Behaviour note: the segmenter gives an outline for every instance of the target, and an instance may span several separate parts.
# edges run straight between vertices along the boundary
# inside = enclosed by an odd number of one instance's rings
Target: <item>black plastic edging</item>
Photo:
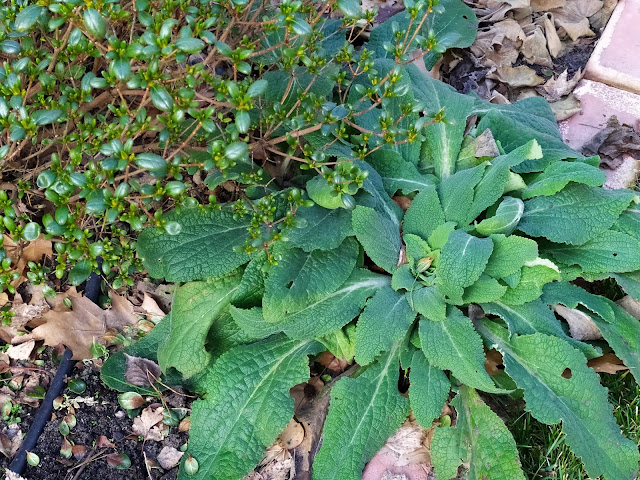
[[[66,347],[59,366],[41,405],[35,415],[33,422],[18,451],[9,466],[9,470],[21,475],[24,471],[26,467],[26,452],[35,448],[38,439],[51,416],[53,409],[53,400],[59,396],[65,384],[65,379],[71,372],[74,363],[71,359],[72,355],[72,351]],[[92,273],[87,281],[84,292],[84,296],[97,304],[99,296],[101,280],[99,275]]]

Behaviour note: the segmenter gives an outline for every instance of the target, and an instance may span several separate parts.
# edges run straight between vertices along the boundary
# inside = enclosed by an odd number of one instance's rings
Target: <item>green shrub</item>
[[[135,254],[137,233],[152,225],[172,234],[179,233],[180,223],[165,218],[164,213],[176,207],[197,207],[205,211],[219,209],[221,203],[235,202],[235,216],[252,215],[247,250],[266,248],[292,220],[303,199],[290,197],[291,214],[275,219],[276,192],[292,174],[291,162],[302,162],[308,173],[318,172],[328,178],[334,165],[310,146],[299,145],[299,139],[307,132],[346,135],[362,112],[351,111],[358,102],[372,99],[377,106],[403,95],[397,75],[378,75],[373,68],[373,59],[388,54],[404,64],[416,48],[423,48],[426,62],[432,65],[447,47],[471,45],[477,23],[471,11],[457,0],[411,2],[391,35],[389,23],[373,49],[361,50],[353,47],[364,37],[363,27],[373,20],[374,12],[362,13],[357,0],[331,0],[325,4],[286,0],[276,7],[267,1],[245,0],[214,2],[206,0],[131,1],[17,0],[0,9],[0,133],[3,137],[0,157],[5,191],[0,196],[3,212],[0,228],[22,248],[43,233],[55,242],[55,275],[77,285],[99,268],[117,287],[132,283],[132,275],[143,267]],[[381,143],[398,144],[420,135],[420,125],[391,123],[372,139],[365,130],[357,150],[361,158]],[[341,177],[332,177],[335,193],[354,194],[362,179],[357,170],[347,168]],[[7,289],[19,274],[12,270],[18,258],[8,259],[6,251],[0,249],[0,283]],[[350,86],[364,77],[376,84],[356,93]],[[270,224],[268,239],[260,243],[262,226]],[[251,209],[243,198],[258,199]]]
[[[462,464],[470,479],[523,479],[515,443],[504,424],[477,393],[523,396],[528,411],[543,424],[562,424],[568,446],[582,459],[589,476],[611,479],[632,479],[638,468],[638,447],[621,434],[597,374],[587,367],[587,360],[613,349],[640,381],[640,323],[598,291],[598,281],[612,277],[632,296],[640,298],[640,221],[637,194],[629,190],[605,191],[597,157],[586,158],[564,145],[548,105],[539,97],[501,106],[459,94],[394,55],[393,45],[377,49],[376,42],[408,30],[393,20],[374,30],[364,48],[371,53],[368,75],[350,76],[357,68],[345,61],[342,71],[350,87],[346,96],[340,82],[327,87],[324,98],[340,121],[303,127],[289,137],[285,160],[265,187],[245,186],[241,198],[218,209],[178,208],[162,217],[181,226],[173,235],[155,227],[144,230],[137,249],[150,276],[185,283],[177,291],[169,318],[147,342],[158,347],[148,352],[175,381],[176,370],[193,389],[205,396],[193,404],[188,456],[198,463],[197,478],[239,479],[248,474],[294,413],[289,389],[309,377],[309,357],[327,349],[340,358],[360,364],[356,374],[340,379],[330,391],[330,406],[313,469],[315,479],[358,480],[365,464],[407,417],[410,409],[423,427],[436,426],[445,401],[456,408],[455,426],[442,425],[433,436],[431,455],[439,480],[454,477]],[[580,311],[594,322],[607,342],[582,342],[571,337],[552,309],[559,304],[564,315]],[[122,357],[115,356],[104,366],[103,377],[108,384],[123,388],[115,379],[124,367]],[[500,351],[504,371],[491,377],[484,368],[487,349]],[[392,82],[394,95],[381,101],[372,92],[382,81]],[[407,398],[398,392],[399,377],[410,383]],[[269,93],[283,82],[269,83]]]

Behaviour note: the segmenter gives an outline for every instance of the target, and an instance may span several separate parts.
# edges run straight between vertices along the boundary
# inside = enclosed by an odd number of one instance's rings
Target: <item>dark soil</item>
[[[96,400],[93,406],[81,402],[74,408],[77,424],[68,437],[72,444],[86,447],[86,455],[78,460],[72,456],[69,460],[64,459],[60,453],[63,438],[59,430],[59,424],[66,413],[66,409],[55,411],[50,422],[46,425],[33,452],[40,457],[40,464],[36,467],[28,466],[23,476],[30,480],[112,480],[135,479],[174,480],[177,476],[177,467],[167,472],[159,467],[151,469],[150,477],[145,466],[145,456],[153,462],[164,446],[171,446],[178,449],[187,441],[187,434],[178,432],[177,427],[171,427],[169,435],[161,442],[149,441],[143,443],[136,434],[131,434],[133,422],[119,405],[117,400],[118,392],[108,389],[101,383],[98,369],[92,365],[85,366],[80,363],[81,371],[73,377],[86,381],[87,390],[81,395],[74,394],[65,388],[62,394],[71,401],[79,398]],[[124,471],[107,466],[105,456],[112,453],[126,454],[131,459],[131,466]],[[96,442],[102,434],[114,444],[115,448],[96,448]],[[22,416],[21,428],[26,432],[35,409]],[[94,456],[99,457],[82,465],[88,458]]]

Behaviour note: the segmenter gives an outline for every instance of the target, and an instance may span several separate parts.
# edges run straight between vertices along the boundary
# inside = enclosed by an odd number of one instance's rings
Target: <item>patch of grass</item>
[[[592,480],[585,472],[579,459],[570,450],[565,441],[561,426],[548,426],[539,422],[527,412],[512,421],[508,425],[516,440],[524,472],[532,480]],[[601,374],[603,385],[609,389],[609,399],[613,407],[613,413],[624,435],[640,444],[640,389],[628,371],[618,375]]]

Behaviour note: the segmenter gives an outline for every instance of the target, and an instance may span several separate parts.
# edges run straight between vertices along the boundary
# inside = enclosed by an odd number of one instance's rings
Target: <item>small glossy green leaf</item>
[[[151,100],[155,107],[162,111],[170,111],[174,105],[174,101],[171,95],[167,91],[166,89],[158,85],[156,85],[150,88]]]
[[[33,113],[32,116],[33,121],[39,126],[47,125],[52,123],[59,119],[62,115],[62,111],[58,109],[52,110],[39,110]]]
[[[35,5],[30,5],[21,10],[16,16],[14,23],[14,27],[16,31],[25,31],[29,29],[33,26],[40,16],[45,10],[42,6],[37,5],[33,4]]]
[[[98,39],[104,39],[106,35],[107,27],[106,21],[102,15],[96,10],[92,8],[90,8],[84,11],[83,20],[86,28],[90,35]]]
[[[180,50],[187,53],[193,54],[198,53],[204,49],[205,43],[201,40],[196,38],[188,37],[180,38],[175,42],[176,47]]]

